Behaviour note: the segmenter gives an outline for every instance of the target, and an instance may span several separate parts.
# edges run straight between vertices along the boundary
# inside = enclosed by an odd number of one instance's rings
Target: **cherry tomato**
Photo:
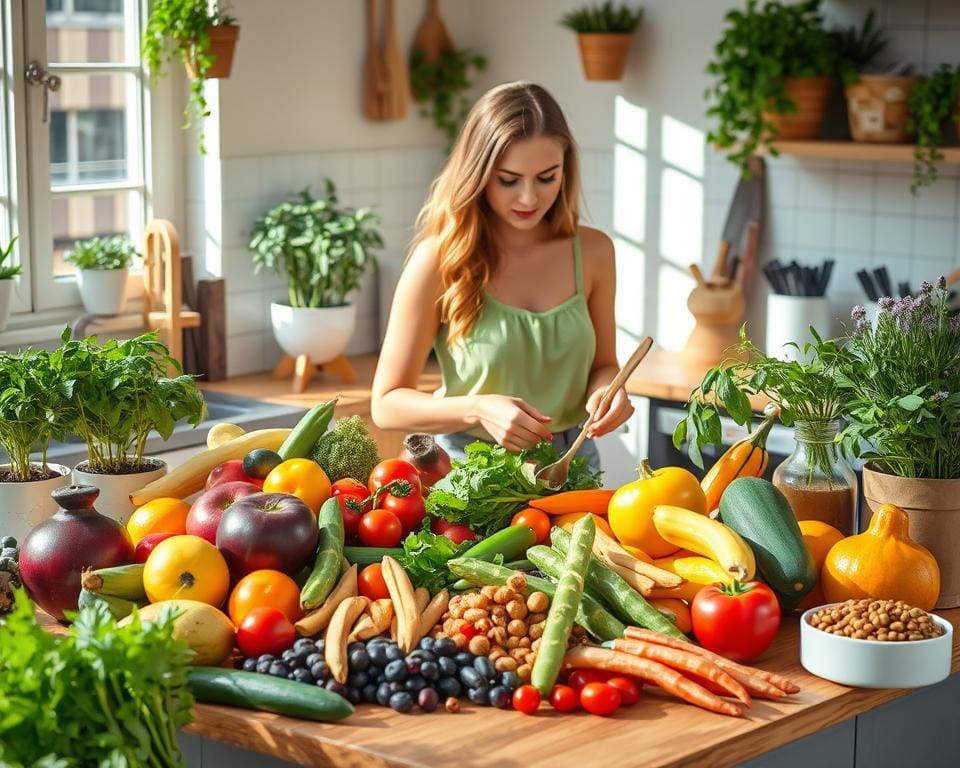
[[[569,686],[575,690],[578,694],[584,686],[590,683],[603,682],[613,676],[612,673],[591,669],[576,669],[570,675],[568,681]]]
[[[511,525],[524,525],[530,528],[534,531],[536,538],[536,543],[539,544],[547,540],[552,524],[549,516],[540,510],[528,507],[515,514],[511,521]]]
[[[423,519],[426,513],[424,499],[421,494],[412,490],[407,497],[397,497],[389,493],[382,495],[379,502],[379,507],[394,513],[400,521],[402,526],[402,532],[404,536],[413,531],[419,529]]]
[[[384,599],[389,599],[390,595],[384,580],[382,573],[382,569],[380,563],[374,563],[364,568],[358,575],[358,591],[360,595],[366,597],[371,600]]]
[[[585,685],[580,692],[580,704],[589,713],[601,716],[609,716],[616,712],[621,703],[621,695],[619,690],[605,683],[592,682]]]
[[[641,684],[632,677],[622,676],[615,676],[606,681],[607,685],[616,688],[620,693],[622,706],[631,706],[639,700],[641,694],[642,688]]]
[[[539,709],[541,698],[539,690],[535,687],[531,685],[522,685],[514,691],[512,701],[514,709],[528,715],[533,715]]]
[[[780,608],[775,594],[767,585],[760,582],[735,583],[728,585],[716,585],[705,587],[699,591],[692,602],[691,613],[694,634],[703,647],[735,661],[742,662],[753,660],[769,648],[777,632],[780,622]]]
[[[335,497],[342,494],[360,495],[361,499],[365,498],[369,495],[367,486],[357,480],[350,478],[343,478],[332,483],[331,488],[331,495]]]
[[[577,692],[572,687],[565,685],[555,685],[550,694],[550,703],[553,708],[559,712],[564,713],[574,712],[579,706],[579,697]]]
[[[388,510],[382,509],[375,509],[363,515],[359,523],[358,531],[360,540],[365,546],[380,547],[395,547],[400,543],[402,536],[402,525],[396,515]]]
[[[237,646],[244,656],[253,657],[265,654],[279,655],[292,646],[296,638],[296,631],[294,626],[281,610],[275,608],[262,606],[250,609],[238,627],[236,637]]]
[[[413,495],[422,495],[422,488],[419,472],[413,464],[399,459],[387,459],[379,463],[371,472],[368,482],[368,488],[371,494],[375,492],[381,486],[398,479],[405,480],[413,485]]]
[[[456,544],[460,544],[464,541],[476,539],[476,534],[466,526],[452,523],[444,518],[434,518],[431,527],[432,533],[445,536]]]
[[[364,488],[360,494],[343,492],[335,496],[340,507],[344,525],[345,539],[352,539],[357,536],[359,527],[360,520],[365,512],[369,511],[369,503],[365,510],[361,503],[369,496]],[[358,512],[349,505],[354,502],[361,504],[361,508]]]

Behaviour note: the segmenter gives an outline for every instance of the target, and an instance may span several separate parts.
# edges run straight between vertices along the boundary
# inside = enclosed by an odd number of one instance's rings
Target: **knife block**
[[[688,296],[687,305],[696,322],[682,352],[684,357],[696,363],[712,366],[718,364],[725,356],[725,352],[739,341],[739,332],[744,320],[746,304],[742,288],[738,283],[722,286],[698,283]]]

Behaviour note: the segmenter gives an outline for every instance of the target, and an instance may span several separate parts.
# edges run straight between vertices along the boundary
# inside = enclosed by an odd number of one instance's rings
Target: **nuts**
[[[491,645],[489,639],[483,635],[477,635],[469,639],[468,650],[475,655],[487,655],[491,649]]]
[[[532,665],[528,663],[524,663],[519,665],[516,671],[521,680],[525,681],[529,680],[532,668]]]
[[[517,619],[512,619],[507,626],[507,632],[510,636],[519,638],[525,636],[527,632],[527,625],[524,621]]]
[[[537,591],[532,593],[527,597],[526,606],[529,613],[545,613],[549,607],[549,598],[545,593]]]
[[[506,604],[506,610],[511,619],[521,620],[527,617],[528,611],[525,602],[520,599],[515,599]]]
[[[516,597],[516,592],[508,586],[503,586],[498,588],[494,596],[494,601],[498,604],[505,605]]]
[[[810,618],[811,626],[825,632],[857,639],[865,639],[883,641],[907,641],[929,639],[942,635],[943,629],[934,622],[930,614],[918,608],[910,606],[902,601],[861,599],[856,601],[852,599],[838,605],[819,609]]]
[[[516,659],[506,655],[498,658],[494,661],[495,668],[497,672],[507,672],[509,671],[516,672],[519,665]]]
[[[527,587],[527,581],[525,575],[521,572],[514,572],[507,580],[506,586],[519,593],[523,593]]]
[[[468,608],[463,615],[464,620],[472,624],[481,619],[489,619],[489,614],[485,610],[478,608]]]

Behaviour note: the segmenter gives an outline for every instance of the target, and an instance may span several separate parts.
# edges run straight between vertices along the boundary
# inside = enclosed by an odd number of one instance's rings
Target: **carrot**
[[[623,639],[617,639],[612,642],[614,650],[660,662],[682,673],[690,672],[720,686],[724,691],[724,695],[730,694],[739,700],[748,708],[751,704],[750,696],[743,686],[715,664],[703,657],[675,648],[643,641]]]
[[[785,677],[760,669],[739,664],[692,643],[685,643],[655,632],[641,628],[629,626],[625,629],[624,637],[636,640],[644,640],[654,643],[684,650],[704,657],[709,659],[726,671],[732,674],[743,684],[743,676],[758,678],[772,685],[784,693],[789,694],[800,692],[800,687]]]
[[[725,701],[690,680],[674,669],[656,661],[598,647],[578,646],[568,651],[564,660],[566,666],[577,668],[591,668],[631,675],[656,685],[683,700],[710,711],[731,716],[741,716],[742,712],[736,705]]]
[[[590,512],[594,514],[606,516],[608,504],[615,491],[611,489],[594,489],[592,490],[579,490],[563,492],[535,499],[528,502],[530,506],[552,515],[561,515],[578,512]]]

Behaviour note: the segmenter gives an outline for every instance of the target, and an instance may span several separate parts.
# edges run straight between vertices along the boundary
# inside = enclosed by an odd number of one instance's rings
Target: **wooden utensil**
[[[378,38],[377,27],[376,0],[366,0],[366,42],[367,48],[364,69],[363,92],[363,115],[370,120],[383,120],[385,111],[384,104],[385,80],[384,64],[382,60]]]
[[[412,46],[412,52],[422,52],[425,62],[436,63],[444,51],[452,50],[455,46],[439,13],[439,0],[427,0],[427,8],[425,16],[416,32]]]
[[[409,75],[406,62],[397,41],[395,10],[395,0],[386,0],[386,34],[383,52],[383,59],[385,67],[386,81],[384,120],[400,120],[406,116],[410,97]]]
[[[557,461],[540,468],[535,475],[536,479],[544,483],[545,487],[554,490],[559,489],[567,479],[570,463],[586,438],[587,432],[593,420],[593,414],[589,415],[579,434],[573,443],[563,456]],[[605,412],[614,395],[623,385],[649,351],[654,340],[647,335],[639,344],[637,348],[604,391],[595,412]]]
[[[760,222],[762,218],[765,176],[765,164],[763,158],[755,156],[748,159],[750,178],[740,177],[727,215],[712,272],[712,280],[719,278],[735,278],[731,267],[739,258],[742,269],[742,247],[744,246],[746,229],[750,222]]]

